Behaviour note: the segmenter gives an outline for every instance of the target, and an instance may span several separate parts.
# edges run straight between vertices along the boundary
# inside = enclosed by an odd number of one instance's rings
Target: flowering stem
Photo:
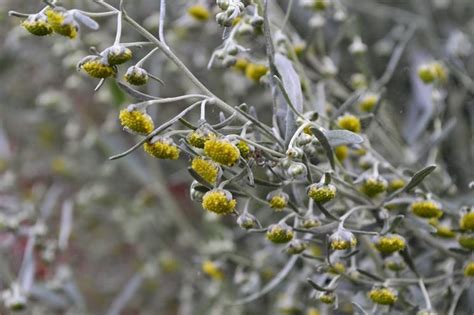
[[[119,44],[120,42],[122,30],[122,12],[120,11],[117,16],[117,25],[116,36],[114,42],[114,46]]]
[[[168,50],[169,48],[169,47],[166,43],[164,35],[164,24],[166,13],[166,0],[161,0],[160,2],[159,21],[159,39]]]

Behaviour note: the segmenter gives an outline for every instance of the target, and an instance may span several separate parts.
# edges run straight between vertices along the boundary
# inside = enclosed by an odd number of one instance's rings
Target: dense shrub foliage
[[[474,5],[470,0],[375,1],[326,0],[92,1],[7,1],[11,26],[6,29],[2,77],[12,81],[0,122],[0,242],[2,259],[0,283],[3,303],[0,313],[53,314],[468,314],[474,313],[474,97],[473,67]]]

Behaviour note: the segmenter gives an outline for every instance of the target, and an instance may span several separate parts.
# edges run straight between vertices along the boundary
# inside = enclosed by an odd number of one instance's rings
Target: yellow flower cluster
[[[78,25],[74,21],[67,11],[63,11],[49,8],[44,12],[48,19],[48,22],[51,26],[52,30],[56,33],[73,39],[77,37]]]
[[[336,299],[336,295],[332,292],[321,292],[318,297],[321,302],[325,304],[332,304],[334,303]]]
[[[276,210],[280,210],[284,209],[287,205],[288,201],[286,197],[284,195],[278,194],[280,195],[274,195],[271,199],[270,197],[269,203],[271,208]]]
[[[98,56],[89,56],[84,62],[80,64],[80,68],[82,68],[86,73],[95,78],[107,78],[116,75],[116,68],[109,65],[105,61],[102,57]]]
[[[395,191],[404,187],[406,183],[405,182],[403,179],[395,178],[396,179],[392,179],[389,183],[388,190],[391,191]]]
[[[359,133],[361,130],[361,123],[359,118],[353,115],[349,114],[346,114],[338,118],[337,123],[337,124],[339,128],[351,131],[355,133]]]
[[[315,183],[315,184],[310,185],[307,190],[307,195],[315,201],[319,203],[324,203],[329,201],[335,198],[336,194],[336,188],[334,185],[330,184]]]
[[[443,212],[440,205],[436,202],[431,200],[423,200],[421,201],[416,201],[412,203],[410,207],[412,212],[417,216],[424,218],[438,218],[442,216]]]
[[[179,158],[180,152],[179,148],[169,139],[159,137],[154,137],[151,141],[144,143],[144,150],[150,155],[160,159],[167,159],[176,160]]]
[[[386,180],[383,178],[379,176],[378,177],[370,176],[365,179],[362,185],[361,190],[363,193],[369,197],[374,197],[378,195],[386,190],[388,185]]]
[[[459,224],[461,229],[464,230],[474,230],[474,211],[472,211],[465,213],[461,218]]]
[[[247,158],[251,152],[251,149],[247,142],[240,140],[236,145],[240,152],[240,154],[243,158]]]
[[[361,111],[366,112],[370,112],[372,111],[379,100],[379,95],[372,93],[367,93],[360,101],[358,105]]]
[[[234,212],[236,204],[236,200],[232,198],[230,192],[220,189],[215,189],[210,191],[209,191],[203,196],[202,203],[203,208],[207,210],[215,213],[221,215],[225,215]]]
[[[429,220],[429,224],[436,228],[436,235],[445,238],[452,238],[456,236],[456,234],[450,227],[443,225],[441,225],[437,218],[433,218]]]
[[[405,247],[406,243],[404,238],[398,235],[386,235],[388,236],[383,236],[379,237],[375,240],[375,244],[374,244],[377,250],[384,254],[391,254],[397,251],[403,250]]]
[[[191,167],[195,172],[209,183],[211,184],[215,184],[216,183],[219,172],[219,166],[214,162],[200,157],[196,157],[192,160]]]
[[[212,279],[217,280],[221,280],[224,278],[224,274],[217,264],[212,261],[208,260],[205,260],[202,264],[201,268],[204,273],[212,278]]]
[[[425,83],[428,84],[432,83],[436,81],[445,81],[447,77],[447,71],[445,67],[439,62],[437,61],[433,61],[433,62],[426,64],[421,65],[418,69],[418,75],[421,80]]]
[[[146,135],[153,131],[154,127],[154,123],[150,116],[145,112],[137,110],[122,109],[119,114],[119,118],[122,126],[127,129],[133,132]]]
[[[373,288],[368,294],[368,296],[374,303],[384,305],[392,305],[396,302],[397,298],[397,293],[394,289],[390,288]]]
[[[228,166],[232,166],[239,160],[240,156],[240,152],[238,148],[233,144],[229,141],[225,139],[220,139],[212,136],[209,140],[205,141],[204,147],[204,151],[206,155],[216,162],[223,165]]]
[[[463,234],[459,237],[458,241],[461,246],[469,250],[474,250],[474,233],[470,233],[472,234]]]
[[[274,243],[279,244],[286,243],[292,240],[294,236],[294,234],[293,229],[289,226],[283,223],[278,223],[280,224],[274,224],[269,227],[266,233],[266,235],[267,239]]]
[[[464,275],[468,277],[474,277],[474,262],[469,262],[464,268]]]
[[[259,82],[260,80],[268,71],[269,70],[267,66],[260,64],[248,63],[245,68],[245,74],[247,78],[256,82]]]
[[[133,56],[132,51],[128,48],[122,45],[115,45],[106,49],[103,54],[107,57],[107,61],[109,65],[117,65],[122,64],[130,60]]]
[[[343,229],[339,229],[329,237],[329,242],[332,250],[346,250],[355,247],[357,244],[357,240],[353,233]]]
[[[130,84],[138,86],[143,85],[147,83],[149,78],[147,71],[144,69],[136,66],[132,66],[130,67],[129,67],[125,75],[124,74],[124,79]]]
[[[210,13],[208,9],[203,5],[196,4],[198,5],[194,5],[188,8],[187,12],[190,16],[199,21],[206,21],[209,19],[210,15]]]
[[[45,16],[41,14],[33,14],[35,15],[31,15],[24,21],[23,21],[21,25],[29,32],[34,35],[39,36],[43,36],[51,34],[53,30],[51,26],[48,22],[46,16]]]

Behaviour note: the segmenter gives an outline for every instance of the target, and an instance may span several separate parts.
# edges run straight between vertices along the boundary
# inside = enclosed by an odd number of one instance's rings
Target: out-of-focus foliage
[[[119,1],[64,1],[48,8],[42,1],[3,0],[0,4],[0,158],[0,314],[294,314],[473,314],[474,207],[474,3],[470,0],[383,1],[379,0],[292,0],[271,1],[255,0],[167,0],[163,35],[159,35],[160,0],[122,1],[127,12],[117,24]],[[111,161],[107,158],[124,151],[144,140],[145,146]],[[8,10],[20,11],[8,18]],[[158,127],[159,136],[149,133]]]

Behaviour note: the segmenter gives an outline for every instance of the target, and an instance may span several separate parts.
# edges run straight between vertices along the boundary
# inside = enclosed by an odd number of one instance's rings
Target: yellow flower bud
[[[389,183],[388,190],[391,191],[395,191],[404,187],[406,183],[405,182],[403,179],[395,178],[396,179],[392,179]]]
[[[474,277],[474,262],[468,262],[464,268],[464,275],[467,277]]]
[[[153,131],[154,127],[154,123],[150,116],[146,112],[134,109],[129,108],[120,110],[119,118],[122,126],[128,131],[134,133],[146,135]]]
[[[474,233],[470,233],[472,234],[463,234],[459,237],[458,241],[461,246],[469,250],[474,250]]]
[[[198,5],[194,5],[188,8],[187,12],[190,16],[199,21],[206,21],[209,19],[210,15],[209,9],[202,5],[196,4]]]
[[[32,14],[24,21],[23,21],[21,25],[29,32],[34,35],[39,36],[43,36],[51,34],[53,30],[51,26],[48,22],[46,16],[42,14]]]
[[[63,9],[55,8],[49,8],[44,12],[48,19],[48,22],[51,26],[54,32],[63,36],[73,39],[77,37],[78,29],[78,24],[74,20],[71,14],[67,11]]]
[[[430,65],[426,64],[419,66],[418,71],[418,75],[421,80],[425,83],[427,84],[432,83],[435,79],[435,74],[432,67]]]
[[[251,152],[252,150],[249,145],[245,141],[241,140],[236,144],[236,147],[240,150],[240,154],[243,158],[247,158]]]
[[[449,226],[441,225],[438,220],[437,218],[433,218],[429,220],[429,224],[436,228],[436,235],[440,237],[447,238],[452,238],[456,236],[456,234]]]
[[[336,194],[337,191],[335,186],[331,184],[318,183],[314,183],[307,188],[307,195],[315,201],[319,203],[324,203],[329,201],[335,198]]]
[[[269,203],[271,208],[276,210],[277,211],[284,209],[287,206],[289,197],[288,194],[278,190],[269,193],[266,198]]]
[[[424,218],[438,218],[442,216],[443,212],[440,205],[436,202],[431,200],[419,200],[421,201],[416,201],[411,204],[410,208],[413,213],[417,216]]]
[[[384,254],[391,254],[397,251],[400,251],[404,249],[406,244],[405,239],[399,235],[387,235],[385,236],[381,236],[376,238],[374,244],[377,250]]]
[[[459,223],[461,229],[464,230],[474,230],[474,211],[469,211],[462,216]]]
[[[220,164],[227,166],[232,166],[239,160],[240,156],[240,152],[238,148],[233,144],[229,141],[225,139],[220,139],[212,136],[209,140],[205,141],[204,147],[204,151],[208,157],[209,157],[214,161]]]
[[[339,161],[343,161],[344,160],[348,157],[349,153],[349,149],[348,146],[344,145],[339,146],[335,147],[334,152],[336,156],[336,157]]]
[[[136,66],[133,66],[129,67],[125,75],[124,76],[125,81],[126,81],[130,84],[138,86],[143,85],[147,83],[149,78],[147,71],[144,69]]]
[[[232,194],[229,191],[221,189],[215,189],[210,191],[209,191],[204,195],[202,203],[203,208],[207,210],[215,213],[221,215],[225,215],[235,212],[236,200],[232,198]]]
[[[197,148],[203,149],[206,141],[211,139],[211,137],[215,137],[215,136],[205,124],[188,134],[187,138],[187,142],[191,145]]]
[[[83,69],[87,74],[95,78],[107,78],[116,75],[116,68],[107,64],[103,57],[97,56],[87,56],[79,62],[78,67]]]
[[[258,64],[248,63],[245,70],[245,74],[248,79],[258,82],[260,81],[261,77],[263,77],[268,71],[269,70],[267,66],[260,64]]]
[[[109,65],[117,65],[122,64],[130,60],[133,56],[133,55],[132,51],[128,48],[122,45],[115,45],[106,49],[102,54],[102,55],[106,57]]]
[[[336,295],[332,292],[320,292],[318,296],[318,298],[322,303],[327,304],[334,304],[336,300]]]
[[[166,159],[177,160],[179,157],[180,151],[178,147],[174,143],[171,139],[157,136],[144,144],[144,150],[150,155],[160,159]]]
[[[342,115],[344,116],[339,117],[337,121],[337,125],[342,129],[348,130],[358,134],[361,130],[361,123],[359,118],[353,115],[349,114]]]
[[[332,250],[344,250],[352,248],[356,246],[357,244],[357,240],[353,233],[344,229],[339,229],[329,237],[329,242]]]
[[[363,96],[358,105],[361,111],[366,112],[370,112],[372,111],[379,100],[379,95],[372,93],[367,93],[367,94]]]
[[[210,277],[215,280],[221,280],[224,278],[224,274],[220,267],[215,263],[213,261],[207,260],[203,262],[201,267],[203,272]]]
[[[368,177],[364,179],[361,189],[361,191],[369,197],[374,197],[378,195],[386,190],[388,185],[386,180],[380,176],[368,176]]]
[[[217,180],[220,170],[218,164],[210,160],[205,159],[200,157],[196,157],[192,160],[191,167],[199,176],[200,176],[204,179],[211,184],[215,184]]]
[[[280,223],[276,224],[270,225],[266,233],[266,235],[267,239],[274,243],[279,244],[286,243],[292,240],[294,236],[294,233],[292,228],[286,224],[284,223]]]
[[[245,72],[246,69],[248,64],[249,63],[247,59],[243,58],[237,58],[236,62],[234,66],[235,69],[239,71]]]
[[[368,296],[374,303],[384,305],[392,305],[397,301],[398,295],[397,297],[397,293],[394,289],[390,288],[386,288],[385,287],[381,288],[373,288],[368,294]]]

